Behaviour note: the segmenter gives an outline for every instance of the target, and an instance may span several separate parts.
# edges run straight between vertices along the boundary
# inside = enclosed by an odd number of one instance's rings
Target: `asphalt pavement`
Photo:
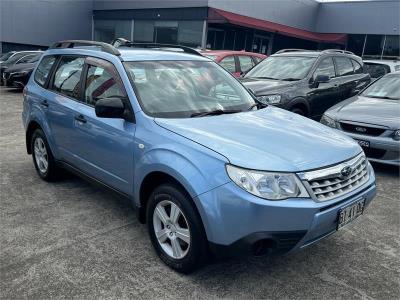
[[[399,168],[374,165],[377,174],[378,194],[363,216],[339,232],[297,254],[280,257],[251,257],[213,262],[193,274],[183,275],[172,271],[159,260],[152,248],[147,233],[147,228],[137,221],[135,213],[126,200],[71,175],[59,182],[49,183],[40,180],[35,171],[31,157],[26,154],[24,130],[21,122],[22,96],[20,92],[2,86],[0,95],[0,299],[7,299],[73,299],[126,299],[130,298],[149,299],[177,299],[196,298],[200,299],[227,298],[250,299],[254,298],[287,299],[399,299],[400,291],[400,226]]]

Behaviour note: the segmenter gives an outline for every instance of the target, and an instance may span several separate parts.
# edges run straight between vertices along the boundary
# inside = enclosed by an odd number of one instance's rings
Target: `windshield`
[[[6,61],[11,55],[15,53],[16,52],[9,52],[4,54],[0,57],[0,61]]]
[[[39,54],[35,56],[28,60],[27,63],[34,63],[36,62],[41,58],[42,54]]]
[[[282,80],[299,80],[304,78],[308,73],[316,59],[317,58],[311,57],[301,57],[279,56],[273,56],[265,59],[246,74],[245,78],[260,78]]]
[[[135,88],[138,93],[142,109],[147,114],[154,117],[171,118],[184,118],[197,116],[205,112],[218,111],[222,113],[245,111],[255,104],[255,101],[247,90],[233,77],[222,68],[213,62],[193,61],[145,61],[143,62],[124,62],[126,69]]]
[[[368,97],[376,98],[389,99],[400,100],[400,76],[393,75],[395,76],[387,76],[380,79],[376,81],[370,86],[362,92],[362,95]]]
[[[6,64],[13,64],[17,62],[18,60],[25,56],[29,55],[29,53],[23,52],[19,53],[17,53],[13,56],[4,62]]]

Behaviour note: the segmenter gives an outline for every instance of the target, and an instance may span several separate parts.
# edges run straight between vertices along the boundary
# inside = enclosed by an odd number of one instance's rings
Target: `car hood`
[[[8,73],[19,72],[32,69],[36,66],[36,63],[23,63],[25,64],[20,64],[12,66],[10,66],[7,70]]]
[[[385,126],[394,129],[398,129],[400,124],[399,118],[400,112],[400,100],[392,100],[372,98],[359,95],[357,95],[342,102],[334,106],[325,113],[337,120],[344,120],[379,125]]]
[[[216,116],[182,119],[154,119],[158,125],[211,149],[225,156],[232,164],[242,167],[252,169],[289,172],[296,172],[319,168],[337,163],[348,159],[361,152],[360,147],[352,140],[339,132],[314,121],[286,111],[271,106],[261,110]]]
[[[288,88],[294,85],[294,83],[293,82],[277,80],[264,79],[246,78],[242,78],[241,80],[244,85],[248,88],[256,95],[262,95],[266,93],[268,93],[272,91]]]

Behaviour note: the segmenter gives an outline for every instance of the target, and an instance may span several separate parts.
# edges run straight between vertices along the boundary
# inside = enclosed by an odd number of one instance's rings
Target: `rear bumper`
[[[211,250],[218,256],[230,256],[254,254],[258,255],[272,253],[281,254],[291,252],[295,252],[310,245],[335,232],[338,219],[339,210],[344,207],[363,198],[367,207],[376,194],[375,177],[371,166],[369,166],[371,172],[369,180],[359,188],[341,198],[319,203],[314,201],[310,198],[289,199],[281,201],[268,201],[251,195],[232,183],[226,184],[214,190],[197,197],[196,202],[200,202],[201,207],[199,210],[204,223]]]

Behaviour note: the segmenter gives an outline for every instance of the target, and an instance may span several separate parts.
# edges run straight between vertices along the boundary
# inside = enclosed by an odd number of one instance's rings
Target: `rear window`
[[[240,66],[242,72],[246,72],[254,66],[254,64],[252,58],[249,56],[240,55],[238,56],[239,60]]]
[[[36,81],[39,85],[44,86],[49,75],[51,68],[56,60],[55,56],[47,56],[43,58],[38,66],[34,76],[35,81]]]
[[[228,71],[232,73],[236,72],[236,69],[235,60],[234,56],[228,56],[224,58],[219,64]]]
[[[351,59],[349,59],[345,57],[336,57],[334,58],[336,63],[338,75],[341,76],[353,75],[353,66],[350,60]]]
[[[385,64],[373,63],[365,63],[364,65],[367,72],[370,74],[371,78],[378,78],[383,76],[388,73],[390,73],[390,68],[389,66]]]

